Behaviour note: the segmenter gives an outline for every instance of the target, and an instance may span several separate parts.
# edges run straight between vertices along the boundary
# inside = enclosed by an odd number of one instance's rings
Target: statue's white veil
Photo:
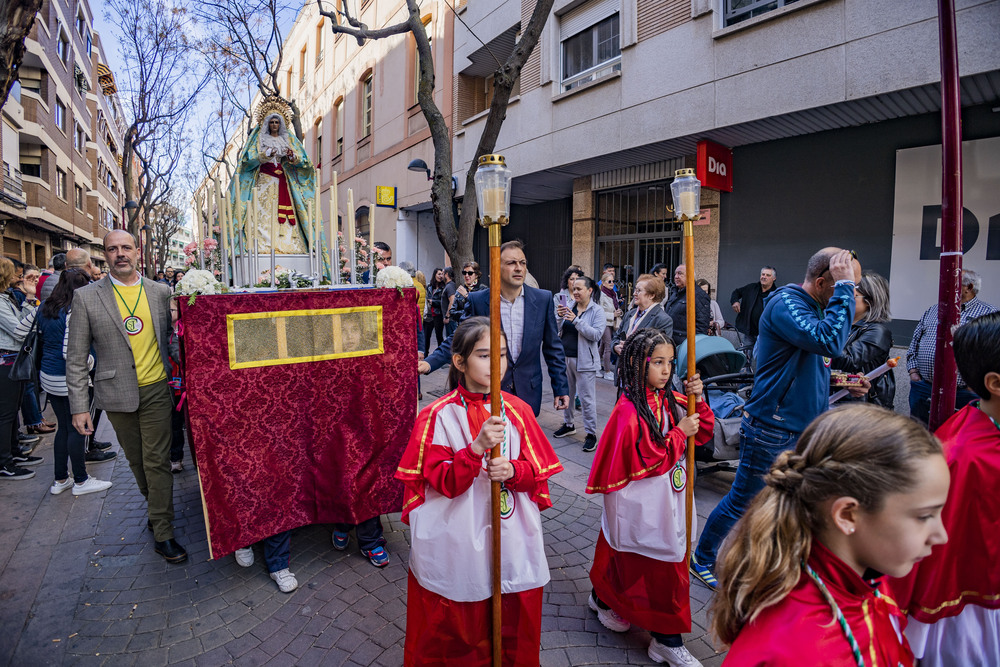
[[[259,148],[262,154],[266,154],[268,149],[273,148],[278,156],[291,147],[288,138],[288,134],[284,119],[280,113],[271,113],[266,116],[261,125],[259,136]],[[278,136],[272,136],[268,130],[268,126],[272,118],[278,118],[280,126]]]

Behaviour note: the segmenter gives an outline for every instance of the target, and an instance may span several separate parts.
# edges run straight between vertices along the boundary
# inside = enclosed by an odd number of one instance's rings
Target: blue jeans
[[[264,557],[267,569],[269,573],[280,571],[289,567],[290,551],[290,539],[291,531],[289,530],[277,534],[264,539],[263,543]]]
[[[40,409],[38,397],[34,382],[29,381],[24,383],[23,396],[21,407],[21,415],[25,426],[37,426],[42,423],[43,417]]]
[[[926,425],[929,423],[929,416],[931,404],[932,383],[926,380],[914,381],[910,381],[909,403],[911,416]],[[959,410],[971,402],[980,398],[975,393],[965,388],[958,388],[956,395],[955,409]]]
[[[735,478],[730,490],[711,513],[701,534],[695,554],[698,563],[714,570],[719,547],[726,536],[764,485],[763,478],[779,454],[783,451],[795,447],[800,434],[768,425],[744,413],[740,429],[740,459]]]
[[[383,528],[379,516],[374,516],[355,525],[342,523],[334,523],[334,529],[338,532],[348,533],[353,527],[355,529],[360,549],[367,551],[371,551],[380,546],[384,546],[386,543],[383,532]]]

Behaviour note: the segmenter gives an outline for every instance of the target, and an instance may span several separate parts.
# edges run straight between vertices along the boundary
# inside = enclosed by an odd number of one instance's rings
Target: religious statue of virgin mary
[[[256,116],[258,124],[251,132],[240,156],[238,170],[241,204],[237,210],[242,212],[243,242],[250,244],[255,232],[259,250],[270,253],[272,241],[277,254],[306,254],[309,242],[309,224],[306,203],[316,201],[316,171],[301,143],[288,129],[291,122],[291,110],[286,102],[275,96],[269,96],[260,103]],[[249,228],[249,209],[252,204],[256,194],[256,231]],[[329,260],[323,252],[323,275],[330,276]],[[272,224],[276,220],[277,238],[271,240]]]

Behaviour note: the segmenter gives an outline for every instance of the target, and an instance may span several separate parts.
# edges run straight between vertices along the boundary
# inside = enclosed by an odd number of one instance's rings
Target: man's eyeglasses
[[[475,275],[475,272],[473,271],[464,271],[463,269],[462,273],[463,275],[467,275],[471,276]]]

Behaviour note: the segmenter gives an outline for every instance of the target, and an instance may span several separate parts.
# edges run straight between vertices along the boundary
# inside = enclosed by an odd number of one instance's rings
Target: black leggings
[[[425,355],[430,355],[430,344],[432,332],[436,333],[438,347],[442,344],[444,337],[444,327],[443,316],[439,315],[434,315],[432,322],[424,322],[425,350]]]
[[[54,457],[54,480],[64,480],[68,477],[67,462],[67,455],[72,466],[73,478],[76,483],[81,483],[87,480],[88,476],[85,465],[85,456],[86,438],[73,427],[68,397],[49,394],[48,397],[57,418],[57,429],[53,443]]]

